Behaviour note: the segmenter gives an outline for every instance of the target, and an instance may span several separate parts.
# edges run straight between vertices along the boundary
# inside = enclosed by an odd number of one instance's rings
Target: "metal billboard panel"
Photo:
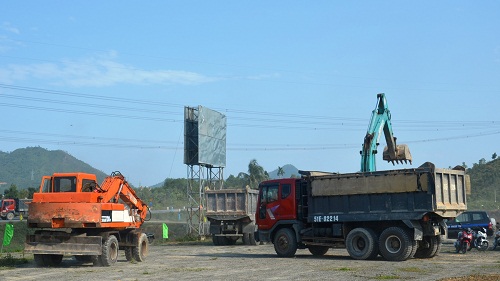
[[[199,147],[199,163],[217,167],[226,167],[226,116],[213,110],[200,106],[199,107],[198,129]]]
[[[184,164],[191,165],[205,165],[215,167],[225,167],[226,163],[226,131],[227,125],[226,116],[220,113],[202,106],[198,106],[198,109],[194,108],[185,107],[185,142]]]

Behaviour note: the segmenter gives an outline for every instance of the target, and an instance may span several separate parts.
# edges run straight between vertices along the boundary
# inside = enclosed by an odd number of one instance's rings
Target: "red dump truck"
[[[4,220],[11,220],[15,218],[16,217],[27,217],[28,215],[28,204],[33,200],[29,199],[2,199],[0,202],[0,217]]]
[[[298,249],[307,249],[314,255],[323,255],[331,248],[345,248],[352,258],[362,260],[375,258],[380,254],[385,260],[402,261],[412,257],[421,258],[432,258],[439,252],[441,245],[441,236],[446,233],[445,219],[451,219],[466,210],[466,194],[470,188],[470,181],[463,168],[458,166],[454,169],[437,169],[430,163],[426,163],[419,168],[342,174],[300,171],[302,178],[277,179],[262,182],[259,187],[258,211],[256,218],[258,229],[255,236],[258,241],[272,242],[278,256],[293,257]]]

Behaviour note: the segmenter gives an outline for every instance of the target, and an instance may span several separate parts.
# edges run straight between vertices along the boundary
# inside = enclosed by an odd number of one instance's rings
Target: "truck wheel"
[[[219,238],[216,236],[214,235],[216,234],[212,234],[212,239],[213,243],[215,246],[219,246],[220,244]]]
[[[59,265],[62,261],[63,257],[63,255],[45,254],[34,254],[34,259],[37,266],[44,267],[55,266]]]
[[[257,244],[255,240],[255,234],[253,233],[244,233],[243,236],[243,244],[246,245],[255,245]]]
[[[226,237],[222,236],[216,236],[216,240],[218,241],[218,245],[221,246],[227,245],[227,241]]]
[[[128,247],[124,247],[125,256],[127,261],[131,261],[134,260],[133,255],[133,247],[126,246]]]
[[[44,256],[46,255],[40,254],[34,254],[34,258],[36,265],[40,267],[44,267],[47,266],[45,262]]]
[[[360,260],[373,259],[378,256],[379,252],[377,242],[377,237],[376,233],[372,230],[368,228],[355,228],[349,232],[346,238],[346,248],[349,254],[352,258]]]
[[[222,245],[235,245],[237,240],[238,240],[238,237],[223,237],[224,241],[224,244]]]
[[[7,220],[13,220],[15,216],[14,213],[8,213],[6,217]]]
[[[321,256],[325,255],[328,251],[330,247],[326,246],[310,245],[308,248],[311,254],[315,256]]]
[[[78,262],[83,263],[87,263],[92,262],[92,256],[88,255],[74,255],[74,259]]]
[[[255,232],[254,234],[253,232],[249,234],[249,237],[250,245],[256,246],[257,244],[256,240],[255,239]]]
[[[136,244],[137,245],[133,247],[133,256],[135,260],[139,262],[143,262],[148,253],[148,241],[146,233],[142,233],[137,236],[138,238]]]
[[[381,255],[387,260],[392,261],[403,261],[408,259],[412,253],[414,241],[408,234],[406,231],[399,227],[389,227],[382,232],[380,236],[379,245]]]
[[[441,238],[438,234],[438,236],[424,236],[423,240],[419,241],[418,246],[418,248],[414,256],[416,258],[432,258],[438,254],[441,244]]]
[[[292,257],[295,255],[297,248],[297,243],[296,239],[295,234],[290,228],[283,228],[279,230],[278,231],[274,238],[274,247],[277,254],[281,257]]]
[[[49,254],[51,255],[45,255],[45,259],[48,266],[58,266],[62,262],[63,256],[64,255]]]
[[[250,245],[250,237],[249,239],[250,234],[248,233],[243,233],[243,238],[242,236],[243,244],[246,245]]]
[[[102,254],[100,260],[102,265],[105,266],[110,266],[117,262],[118,255],[118,251],[119,247],[117,238],[113,235],[110,235],[106,240],[102,248]]]

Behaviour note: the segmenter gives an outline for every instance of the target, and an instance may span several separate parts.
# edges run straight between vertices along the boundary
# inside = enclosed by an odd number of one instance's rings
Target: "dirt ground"
[[[480,252],[474,249],[466,254],[455,254],[453,244],[444,243],[440,254],[432,259],[413,259],[403,262],[388,262],[380,258],[369,261],[360,261],[351,259],[345,249],[331,249],[324,257],[314,257],[306,250],[298,250],[296,258],[277,258],[272,244],[255,246],[247,246],[239,244],[232,246],[213,246],[207,243],[188,245],[170,245],[150,246],[148,258],[144,263],[127,262],[122,251],[116,264],[110,267],[95,267],[90,264],[79,264],[71,257],[65,257],[60,267],[54,268],[37,268],[30,255],[24,256],[31,261],[24,266],[10,269],[0,268],[0,280],[10,281],[41,280],[53,281],[78,280],[187,280],[353,280],[452,280],[485,281],[500,280],[500,250]],[[456,279],[465,276],[473,277]]]

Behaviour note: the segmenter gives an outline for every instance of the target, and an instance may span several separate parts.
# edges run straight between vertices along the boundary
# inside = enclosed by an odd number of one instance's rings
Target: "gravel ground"
[[[150,246],[150,251],[146,261],[142,263],[127,262],[122,251],[116,264],[110,267],[94,267],[90,264],[79,264],[71,257],[65,257],[60,267],[52,268],[37,268],[31,255],[25,255],[31,261],[22,267],[8,269],[0,268],[0,280],[10,281],[41,280],[59,281],[74,280],[184,280],[348,280],[480,280],[485,281],[500,280],[500,250],[480,252],[474,249],[466,254],[455,254],[453,244],[444,243],[440,254],[432,259],[413,259],[403,262],[388,262],[380,258],[369,261],[360,261],[351,259],[345,249],[331,249],[324,257],[314,257],[306,250],[298,250],[296,258],[277,258],[272,244],[255,246],[236,245],[232,246],[213,246],[207,243],[188,245],[174,245]],[[471,276],[467,278],[455,279],[455,277]]]

